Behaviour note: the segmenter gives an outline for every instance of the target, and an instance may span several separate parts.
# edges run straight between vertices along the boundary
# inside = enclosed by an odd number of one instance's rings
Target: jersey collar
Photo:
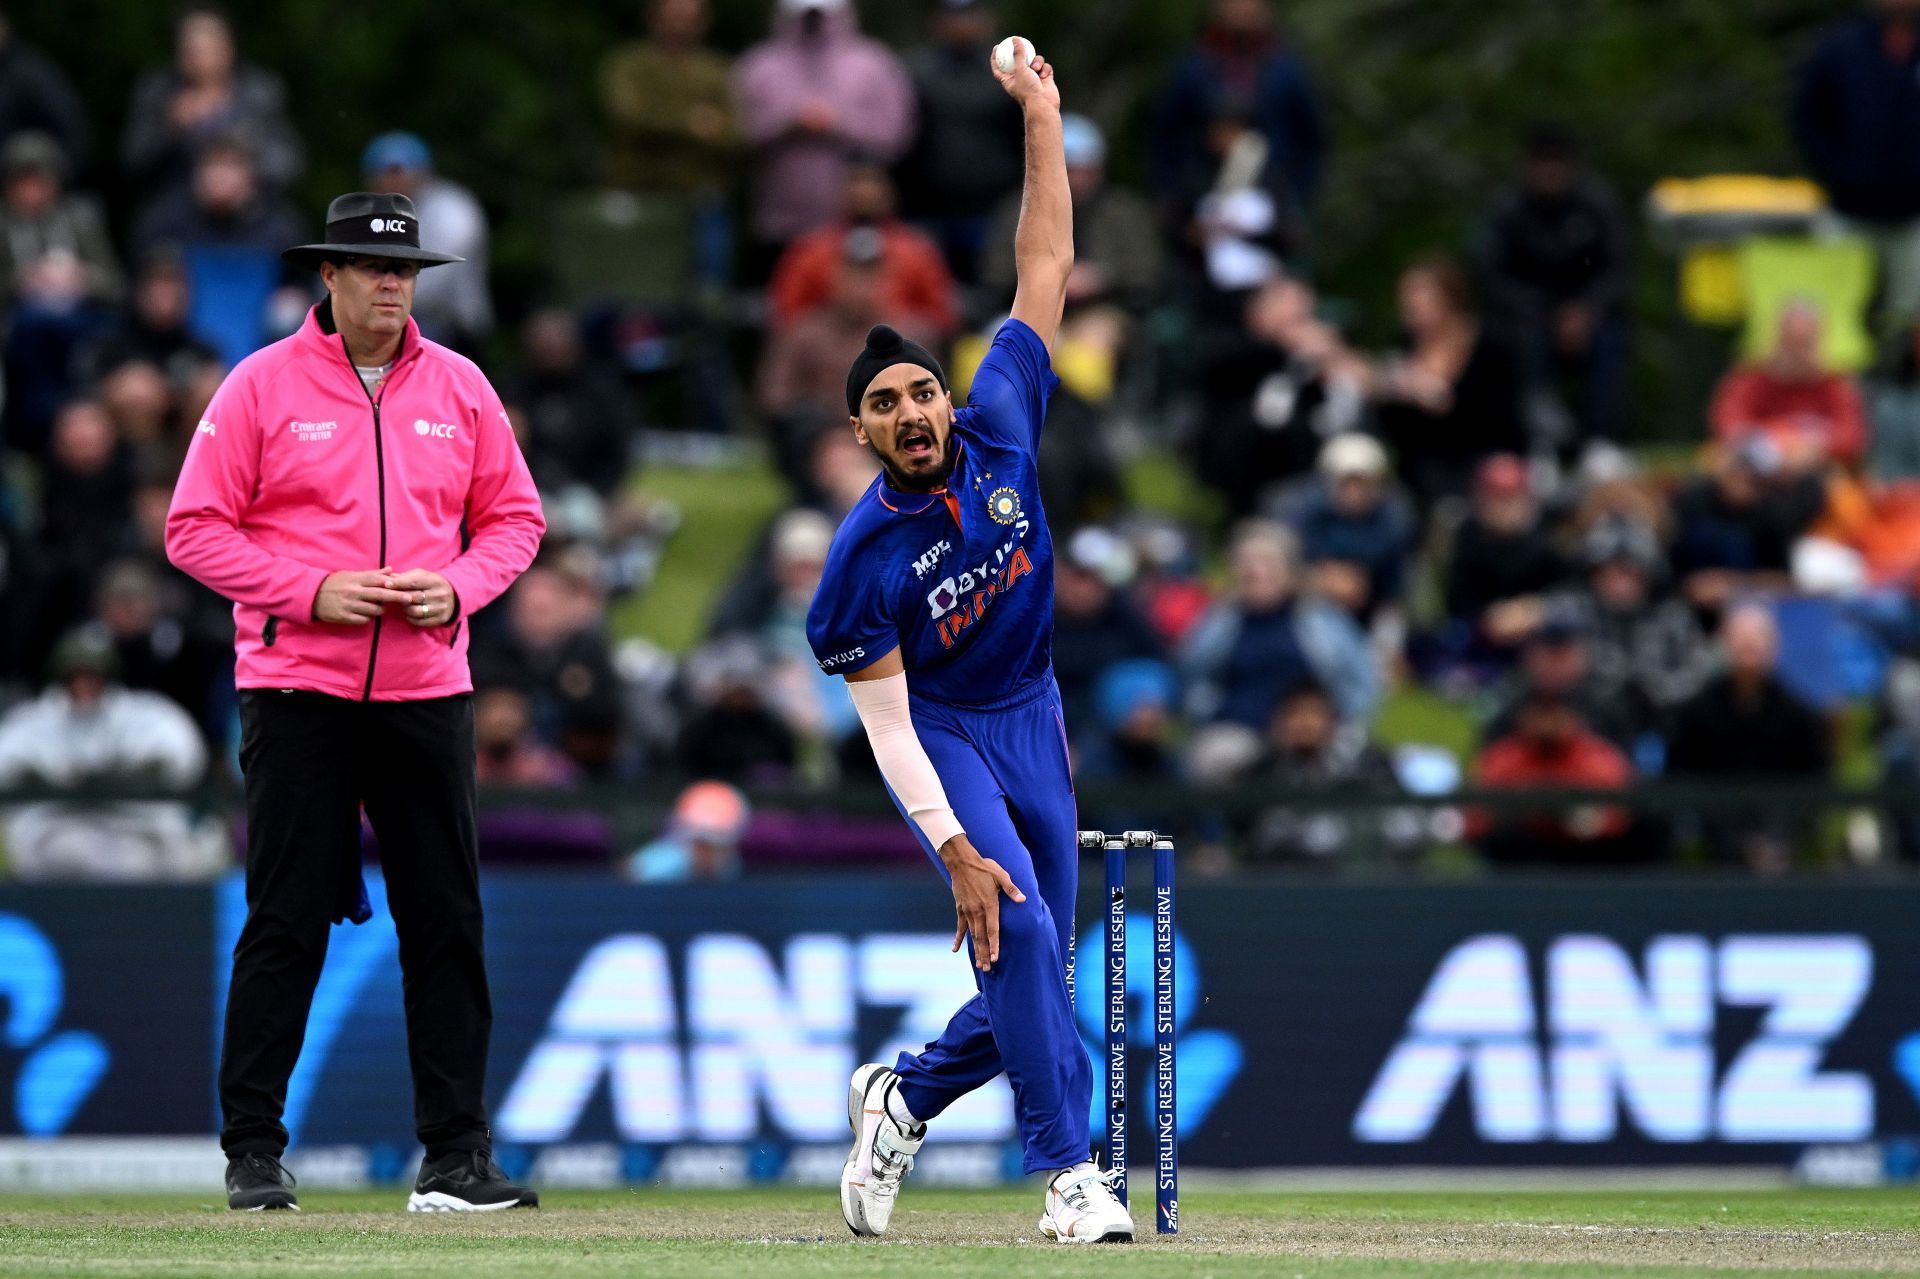
[[[894,514],[913,516],[923,514],[943,502],[958,528],[964,530],[958,498],[950,490],[950,486],[944,486],[923,494],[908,494],[890,489],[884,471],[877,479],[874,494],[881,505]],[[954,445],[956,454],[953,471],[958,472],[964,456],[964,444],[956,438]],[[889,491],[908,502],[924,499],[919,505],[911,507],[898,505],[888,497]]]

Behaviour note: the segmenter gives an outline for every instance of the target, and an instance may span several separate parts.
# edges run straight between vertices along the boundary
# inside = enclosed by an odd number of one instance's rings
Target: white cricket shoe
[[[1128,1208],[1120,1202],[1112,1190],[1118,1174],[1101,1170],[1090,1160],[1057,1172],[1047,1185],[1044,1214],[1039,1223],[1040,1233],[1056,1242],[1079,1243],[1130,1242],[1134,1239],[1134,1227]]]
[[[879,1236],[887,1229],[902,1181],[910,1171],[928,1132],[925,1123],[911,1129],[901,1126],[888,1112],[887,1099],[898,1086],[899,1075],[884,1064],[867,1064],[854,1071],[848,1093],[848,1120],[855,1139],[842,1172],[841,1197],[844,1220],[856,1236]]]

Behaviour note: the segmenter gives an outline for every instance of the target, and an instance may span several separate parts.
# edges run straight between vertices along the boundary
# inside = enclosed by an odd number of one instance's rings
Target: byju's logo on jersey
[[[950,542],[942,540],[925,551],[912,565],[917,579],[922,578],[937,565],[941,557],[952,550]]]

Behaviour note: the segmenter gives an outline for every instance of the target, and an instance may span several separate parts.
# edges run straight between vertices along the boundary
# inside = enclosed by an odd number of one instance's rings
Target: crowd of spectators
[[[1655,463],[1630,451],[1628,227],[1610,186],[1566,129],[1545,123],[1516,136],[1515,169],[1467,239],[1406,261],[1392,296],[1327,302],[1314,281],[1315,202],[1336,155],[1314,70],[1269,0],[1216,0],[1147,103],[1142,189],[1113,181],[1095,94],[1073,93],[1064,129],[1077,247],[1041,461],[1058,551],[1055,659],[1077,771],[1095,793],[1165,796],[1183,784],[1264,789],[1294,797],[1242,819],[1086,813],[1101,825],[1189,823],[1195,838],[1267,865],[1409,862],[1445,834],[1433,812],[1391,798],[1463,785],[1620,790],[1650,778],[1830,778],[1844,745],[1842,707],[1873,702],[1889,778],[1920,774],[1920,616],[1911,587],[1920,558],[1920,103],[1916,5],[1892,2],[1837,28],[1806,65],[1791,120],[1834,209],[1881,252],[1884,371],[1861,377],[1829,362],[1820,300],[1789,299],[1760,358],[1733,363],[1700,415],[1699,439]],[[982,68],[1000,26],[984,0],[931,0],[922,43],[899,51],[863,35],[850,0],[778,0],[766,38],[735,54],[709,44],[704,0],[651,0],[642,33],[597,67],[606,186],[665,214],[691,287],[728,296],[724,365],[746,390],[719,432],[762,441],[790,497],[738,563],[709,566],[718,590],[700,645],[683,659],[609,621],[616,597],[645,590],[673,521],[629,494],[649,418],[643,389],[664,329],[691,346],[698,326],[660,300],[498,308],[490,279],[488,196],[437,171],[432,141],[398,129],[370,138],[302,137],[289,119],[283,77],[244,59],[245,21],[196,7],[177,20],[172,61],[136,75],[113,159],[65,73],[0,20],[0,614],[0,786],[191,783],[235,766],[230,619],[223,603],[166,563],[159,535],[179,458],[226,367],[295,325],[316,292],[278,259],[317,219],[293,194],[319,147],[349,147],[368,186],[412,196],[426,245],[468,260],[421,277],[414,313],[424,333],[490,362],[549,512],[548,546],[500,606],[474,618],[472,650],[483,783],[556,789],[669,775],[703,778],[660,841],[624,863],[641,878],[733,873],[750,812],[735,786],[824,785],[873,773],[851,706],[807,653],[803,617],[835,526],[877,472],[845,427],[843,371],[869,325],[883,319],[948,355],[960,383],[1010,299],[1023,151],[1017,111]],[[1774,873],[1805,853],[1810,823],[1795,811],[1657,821],[1625,804],[1467,810],[1459,832],[1494,863],[1644,864],[1689,845],[1714,862]],[[115,864],[163,875],[205,866],[208,836],[162,805],[122,813]],[[68,809],[17,808],[5,836],[17,873],[72,873],[109,840],[76,839]],[[1466,708],[1478,740],[1462,755],[1374,738],[1383,705],[1411,696]],[[1206,493],[1215,519],[1185,519],[1128,502],[1123,458],[1144,439]],[[105,209],[86,181],[115,163],[140,203]],[[1305,794],[1347,789],[1384,796],[1375,807],[1315,806]],[[1397,343],[1363,342],[1369,312],[1396,321]],[[1920,838],[1896,821],[1889,843],[1910,853]]]

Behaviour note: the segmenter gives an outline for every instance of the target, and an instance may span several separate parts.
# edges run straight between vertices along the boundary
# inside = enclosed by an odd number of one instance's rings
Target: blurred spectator
[[[131,544],[131,467],[104,407],[96,400],[78,399],[63,407],[56,420],[43,479],[40,556],[49,586],[41,604],[48,614],[41,624],[60,629],[81,616],[91,605],[96,577],[102,568]]]
[[[1494,453],[1526,453],[1530,445],[1521,413],[1521,371],[1516,357],[1499,337],[1483,327],[1474,309],[1466,275],[1450,259],[1435,257],[1419,261],[1402,272],[1398,286],[1399,314],[1406,333],[1407,350],[1383,363],[1371,379],[1379,425],[1396,457],[1400,474],[1424,512],[1441,499],[1466,495],[1476,466]]]
[[[177,23],[174,65],[145,72],[134,85],[123,143],[123,161],[130,177],[157,205],[187,190],[203,152],[217,142],[238,139],[250,152],[261,184],[274,193],[282,192],[300,177],[304,164],[302,146],[285,113],[285,91],[279,76],[238,60],[233,29],[227,16],[216,8],[198,4],[183,11]]]
[[[1867,468],[1872,477],[1884,482],[1920,478],[1920,322],[1901,332],[1885,375],[1871,379],[1866,388],[1869,429]]]
[[[1832,731],[1819,715],[1787,689],[1777,676],[1778,636],[1773,618],[1763,605],[1744,605],[1728,610],[1720,635],[1728,667],[1682,707],[1668,752],[1668,774],[1677,777],[1716,777],[1761,782],[1753,801],[1736,811],[1722,808],[1707,816],[1703,824],[1710,851],[1720,862],[1742,865],[1760,874],[1778,874],[1790,868],[1795,843],[1811,830],[1807,820],[1792,808],[1766,808],[1764,778],[1818,780],[1830,775],[1833,763]]]
[[[157,585],[161,615],[180,621],[197,640],[189,642],[208,644],[225,656],[233,651],[233,604],[172,564],[165,554],[165,525],[180,465],[172,460],[164,465],[151,461],[136,472],[132,500],[132,541],[126,559],[143,566]],[[232,693],[231,682],[226,680],[216,693]],[[225,733],[210,733],[216,740]]]
[[[1154,658],[1128,657],[1115,660],[1100,671],[1088,702],[1092,723],[1075,723],[1070,715],[1067,726],[1081,746],[1075,749],[1075,776],[1109,782],[1172,782],[1180,775],[1174,741],[1180,681],[1169,665]],[[1122,829],[1168,829],[1164,821],[1145,821]]]
[[[991,216],[1001,197],[1020,188],[1024,167],[1023,134],[1020,107],[985,70],[990,51],[1000,37],[994,12],[984,0],[938,0],[929,19],[931,41],[908,52],[904,61],[915,92],[919,132],[900,167],[908,215],[931,232],[960,281],[974,282],[981,255],[998,249],[986,236]]]
[[[82,354],[87,377],[98,378],[123,365],[137,362],[159,369],[177,393],[185,396],[198,378],[221,373],[218,351],[194,332],[188,322],[190,310],[190,284],[179,252],[162,248],[147,254],[134,281],[132,306],[116,327],[105,332]]]
[[[1631,726],[1635,753],[1643,772],[1658,771],[1639,752],[1669,731],[1679,706],[1698,691],[1712,671],[1711,653],[1694,614],[1683,601],[1663,595],[1664,554],[1653,532],[1640,524],[1608,518],[1589,531],[1584,548],[1585,582],[1555,599],[1549,608],[1566,613],[1588,638],[1589,660],[1595,693]]]
[[[202,736],[218,749],[226,742],[229,716],[235,704],[230,693],[231,646],[194,629],[185,615],[165,611],[160,582],[148,564],[136,559],[122,559],[103,569],[95,599],[95,619],[87,634],[103,636],[111,648],[120,679],[128,688],[162,694],[192,715]]]
[[[88,129],[85,109],[68,76],[57,64],[36,48],[20,43],[6,14],[0,11],[0,146],[21,132],[32,130],[49,134],[58,142],[67,174],[79,173],[85,161]]]
[[[751,278],[761,278],[780,247],[831,220],[842,204],[849,162],[890,165],[905,151],[917,128],[911,82],[897,57],[885,46],[860,34],[851,0],[778,0],[772,37],[748,50],[737,63],[735,80],[746,140],[754,150],[752,230],[763,265]]]
[[[1476,471],[1471,511],[1455,535],[1446,575],[1445,604],[1450,633],[1444,642],[1448,659],[1465,662],[1474,672],[1494,671],[1509,664],[1519,644],[1543,616],[1542,596],[1564,578],[1568,567],[1553,545],[1532,492],[1526,462],[1513,454],[1498,454],[1485,459]]]
[[[1632,781],[1632,767],[1621,749],[1590,729],[1574,705],[1547,692],[1529,693],[1516,710],[1512,731],[1489,743],[1474,764],[1476,785],[1497,789],[1564,788],[1625,790]],[[1538,863],[1605,865],[1646,856],[1630,842],[1631,818],[1627,809],[1607,806],[1577,806],[1541,812],[1471,810],[1467,816],[1467,834],[1490,860],[1503,865]]]
[[[533,733],[529,700],[524,692],[509,685],[477,689],[473,699],[477,760],[477,782],[482,785],[533,787],[561,787],[576,782],[580,771],[565,755],[541,742]]]
[[[849,254],[849,232],[865,228],[878,236],[878,253],[872,255],[877,303],[890,322],[929,328],[948,338],[959,323],[955,284],[934,240],[897,217],[894,186],[881,166],[855,161],[848,165],[837,218],[798,236],[780,258],[768,287],[774,329],[784,328],[833,300],[837,279]],[[853,357],[842,354],[842,366]]]
[[[261,186],[253,153],[248,144],[235,137],[210,139],[198,152],[189,181],[155,200],[138,221],[132,238],[136,256],[145,258],[158,249],[214,245],[248,249],[277,258],[281,249],[303,238],[303,222],[284,198]]]
[[[880,471],[874,455],[856,440],[845,424],[844,397],[832,424],[816,429],[807,442],[807,462],[804,483],[798,483],[795,508],[821,512],[831,528],[837,526],[857,501],[862,499]],[[783,512],[767,522],[714,605],[707,629],[708,638],[760,631],[779,592],[773,549],[779,527],[789,512]]]
[[[1069,113],[1062,118],[1063,142],[1074,216],[1074,266],[1068,282],[1067,304],[1070,309],[1108,303],[1137,314],[1158,298],[1163,272],[1163,254],[1150,203],[1138,193],[1109,183],[1106,174],[1106,141],[1097,125],[1086,116]],[[1009,305],[1015,290],[1014,234],[1018,221],[1020,197],[1016,190],[1001,200],[985,241],[981,281],[993,306]]]
[[[1772,437],[1791,461],[1802,466],[1830,458],[1850,465],[1860,460],[1867,446],[1867,429],[1859,389],[1852,377],[1825,369],[1820,354],[1822,319],[1817,306],[1805,301],[1789,304],[1781,310],[1776,348],[1765,361],[1734,367],[1721,379],[1708,414],[1715,438],[1729,445],[1756,433]]]
[[[125,287],[102,213],[92,199],[65,191],[66,161],[54,139],[46,133],[30,131],[13,134],[0,151],[0,167],[4,167],[4,203],[0,205],[0,307],[11,306],[17,298],[45,301],[49,292],[64,293],[71,287],[63,279],[76,265],[81,273],[78,287],[83,297],[103,303],[117,302]]]
[[[741,874],[739,844],[747,829],[751,813],[746,797],[736,788],[721,781],[706,780],[690,784],[677,799],[666,830],[660,838],[636,851],[627,862],[627,878],[638,882],[653,883],[735,879]]]
[[[1210,339],[1201,359],[1202,425],[1196,447],[1198,476],[1222,494],[1233,516],[1252,514],[1270,488],[1311,470],[1325,440],[1356,427],[1360,418],[1362,366],[1333,329],[1315,314],[1315,292],[1297,277],[1277,276],[1248,295],[1239,330]]]
[[[1110,520],[1126,505],[1126,478],[1115,442],[1114,421],[1105,401],[1097,402],[1078,392],[1064,378],[1049,401],[1037,455],[1041,501],[1052,522],[1067,527]],[[1062,367],[1074,358],[1075,324],[1071,318],[1061,328],[1055,351],[1055,368]]]
[[[1480,255],[1492,316],[1518,348],[1534,392],[1557,398],[1562,382],[1577,382],[1580,392],[1578,418],[1579,440],[1617,440],[1627,364],[1624,300],[1627,272],[1624,223],[1610,194],[1586,167],[1571,136],[1555,126],[1538,126],[1527,139],[1521,181],[1494,201],[1481,235]]]
[[[1830,206],[1876,244],[1882,267],[1881,310],[1885,331],[1893,332],[1920,318],[1920,155],[1910,143],[1920,131],[1920,4],[1914,0],[1872,0],[1873,11],[1833,24],[1802,68],[1791,106],[1791,124],[1804,161],[1825,190]]]
[[[1326,162],[1328,139],[1320,105],[1301,59],[1275,31],[1269,0],[1214,0],[1200,38],[1180,58],[1154,116],[1151,133],[1153,183],[1179,241],[1208,251],[1207,272],[1215,288],[1231,291],[1254,286],[1268,273],[1260,261],[1291,254],[1297,247]]]
[[[471,658],[476,686],[510,686],[527,696],[535,732],[543,742],[556,746],[588,776],[613,776],[623,764],[619,685],[606,635],[605,603],[582,558],[569,552],[536,563],[515,582],[507,597],[505,626],[474,627]]]
[[[1163,643],[1177,649],[1212,608],[1212,596],[1200,572],[1197,538],[1187,529],[1164,517],[1137,515],[1128,520],[1129,541],[1134,549],[1138,572],[1132,596]]]
[[[1675,500],[1676,531],[1672,554],[1675,577],[1686,601],[1705,618],[1716,618],[1729,601],[1741,594],[1774,592],[1788,589],[1791,546],[1823,509],[1826,494],[1817,476],[1787,474],[1779,446],[1764,436],[1715,452],[1710,474],[1691,483]]]
[[[466,259],[418,276],[411,314],[427,337],[470,354],[478,349],[493,330],[494,312],[489,283],[489,224],[484,208],[469,189],[434,172],[430,148],[418,135],[395,130],[375,137],[364,150],[360,167],[369,190],[403,194],[412,199],[420,224],[420,247]]]
[[[1134,574],[1134,557],[1126,544],[1105,528],[1089,527],[1072,534],[1056,564],[1053,666],[1067,732],[1074,741],[1091,740],[1097,724],[1103,731],[1112,729],[1096,712],[1096,693],[1104,672],[1122,662],[1165,659],[1161,641],[1126,593]]]
[[[694,774],[741,782],[776,783],[786,780],[799,760],[799,745],[791,726],[771,707],[767,694],[769,671],[757,643],[743,636],[714,642],[689,657],[686,669],[690,711],[680,734],[675,763]]]
[[[561,308],[544,308],[529,315],[521,329],[523,372],[506,382],[502,399],[526,415],[527,437],[524,445],[530,469],[542,493],[558,494],[570,488],[586,488],[603,499],[613,496],[628,480],[639,428],[631,396],[613,373],[589,359],[576,317]]]
[[[1389,759],[1369,739],[1364,724],[1342,723],[1336,706],[1325,688],[1310,679],[1289,690],[1276,710],[1267,732],[1267,749],[1254,774],[1261,783],[1284,793],[1288,801],[1257,816],[1248,835],[1248,856],[1257,863],[1281,863],[1291,867],[1377,862],[1414,853],[1424,833],[1419,811],[1377,806],[1316,810],[1311,807],[1311,794],[1345,791],[1388,798],[1402,789]]]
[[[769,548],[769,566],[772,585],[766,613],[752,633],[770,662],[767,690],[776,712],[805,742],[839,750],[856,738],[854,755],[866,749],[856,713],[839,680],[821,670],[805,635],[806,615],[823,573],[835,525],[819,512],[799,506],[783,513],[773,524]]]
[[[1320,452],[1318,481],[1308,488],[1290,520],[1299,535],[1302,553],[1313,592],[1344,609],[1364,625],[1372,625],[1382,610],[1398,606],[1416,533],[1413,517],[1400,496],[1390,489],[1386,453],[1374,438],[1354,432],[1333,437]]]
[[[176,428],[174,392],[163,373],[154,365],[134,360],[109,369],[97,382],[95,390],[134,466],[176,464],[185,453],[185,440]]]
[[[801,484],[813,432],[824,422],[844,423],[846,369],[853,354],[862,349],[869,328],[886,320],[910,339],[937,346],[942,334],[926,318],[890,309],[883,234],[872,226],[857,226],[840,233],[839,254],[827,296],[772,334],[763,357],[756,397],[773,445],[776,466],[790,480]],[[783,261],[790,262],[799,245]]]
[[[183,791],[199,778],[206,765],[206,750],[188,715],[165,696],[121,687],[113,652],[103,638],[75,632],[62,640],[53,657],[50,685],[36,698],[0,715],[0,788],[42,786],[76,791],[94,787],[146,787]],[[161,801],[103,803],[46,801],[15,809],[5,823],[8,856],[13,875],[26,880],[80,879],[126,881],[209,877],[224,868],[220,842],[197,838],[185,804]]]
[[[220,351],[223,361],[231,366],[256,349],[273,333],[292,329],[307,308],[309,283],[294,265],[281,261],[280,250],[304,238],[302,221],[283,197],[260,187],[249,146],[237,139],[211,140],[199,151],[190,184],[157,199],[136,224],[133,239],[135,255],[143,260],[159,250],[178,250],[189,274],[190,323]]]
[[[1602,684],[1594,670],[1592,640],[1575,610],[1557,606],[1543,617],[1524,638],[1517,670],[1496,694],[1494,709],[1482,732],[1482,743],[1491,743],[1516,733],[1520,712],[1530,698],[1544,697],[1566,705],[1580,718],[1582,729],[1596,733],[1626,752],[1633,748],[1638,727],[1625,708],[1614,700],[1615,689]]]
[[[19,134],[6,146],[4,202],[0,204],[0,305],[14,303],[4,329],[4,416],[6,443],[34,457],[41,455],[55,412],[80,388],[79,354],[108,321],[105,303],[117,297],[122,283],[98,213],[84,200],[61,195],[55,148],[46,134]]]
[[[739,135],[729,59],[705,45],[709,16],[706,0],[650,0],[647,39],[618,45],[608,52],[600,67],[600,98],[614,133],[609,176],[614,184],[636,190],[693,197],[724,197],[731,184]]]
[[[1270,521],[1246,521],[1236,531],[1230,549],[1232,592],[1187,637],[1180,660],[1188,687],[1188,709],[1198,722],[1223,721],[1258,732],[1264,730],[1284,691],[1311,676],[1328,689],[1345,721],[1368,722],[1379,700],[1381,678],[1362,632],[1349,615],[1320,599],[1298,592],[1299,544],[1291,529]]]

